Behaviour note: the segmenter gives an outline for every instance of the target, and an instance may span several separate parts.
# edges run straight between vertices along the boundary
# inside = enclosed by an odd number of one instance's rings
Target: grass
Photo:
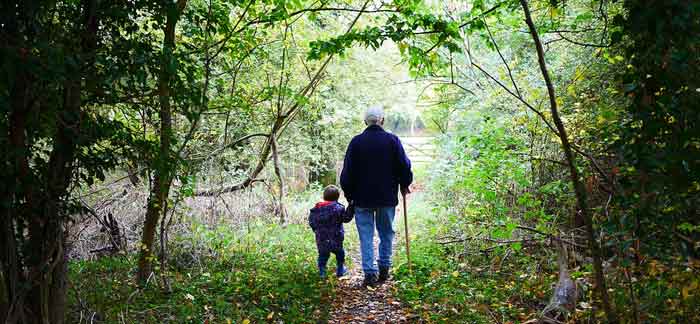
[[[194,257],[188,251],[186,241],[176,240],[177,247],[172,256],[173,261],[167,272],[171,288],[167,293],[160,278],[154,278],[145,289],[137,289],[133,279],[136,259],[132,256],[110,257],[92,261],[73,262],[70,266],[70,276],[72,284],[69,295],[70,305],[69,322],[77,322],[91,318],[110,323],[162,323],[166,322],[191,323],[255,323],[281,320],[286,323],[307,323],[325,319],[328,315],[328,300],[333,298],[335,282],[331,280],[328,284],[319,280],[315,266],[316,253],[312,235],[303,225],[291,225],[285,228],[269,225],[254,225],[251,234],[235,235],[221,229],[214,231],[198,229],[190,240],[207,247],[208,254]]]

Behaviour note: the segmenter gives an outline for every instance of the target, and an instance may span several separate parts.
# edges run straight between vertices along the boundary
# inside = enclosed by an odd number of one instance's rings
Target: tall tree
[[[179,0],[175,3],[165,1],[163,9],[166,17],[162,50],[158,83],[159,113],[160,122],[159,135],[160,139],[158,155],[155,160],[153,180],[148,201],[141,242],[137,275],[137,280],[141,283],[145,283],[152,272],[152,267],[155,233],[159,219],[166,213],[168,206],[168,198],[175,170],[174,162],[175,158],[171,147],[173,135],[172,120],[173,116],[171,104],[171,84],[173,77],[177,72],[177,65],[173,53],[176,49],[175,36],[176,26],[187,3],[187,0]]]
[[[700,237],[698,214],[700,198],[700,115],[697,108],[700,97],[700,50],[698,46],[700,35],[697,31],[700,26],[700,3],[696,1],[662,1],[628,0],[623,3],[628,15],[615,17],[614,24],[620,28],[615,37],[628,64],[620,79],[622,88],[630,101],[625,110],[627,118],[615,147],[624,154],[627,173],[623,175],[622,185],[625,191],[624,201],[625,207],[633,217],[627,217],[624,226],[643,242],[641,248],[649,252],[661,250],[670,242],[676,242],[677,249],[688,255],[697,257],[700,253],[696,243]]]
[[[70,191],[78,176],[88,180],[98,176],[111,163],[96,156],[87,158],[94,142],[112,136],[105,131],[115,126],[87,113],[86,92],[96,92],[96,54],[99,47],[99,34],[104,12],[99,9],[105,2],[97,0],[85,0],[64,6],[56,6],[54,2],[28,1],[3,3],[2,11],[6,12],[0,25],[0,37],[6,42],[2,49],[2,68],[10,73],[2,79],[2,100],[9,108],[2,111],[2,136],[0,142],[4,150],[2,177],[4,182],[1,212],[2,250],[0,254],[0,268],[3,282],[0,303],[1,315],[6,322],[49,323],[63,323],[66,304],[67,272],[66,220],[78,207],[70,198]],[[53,15],[76,16],[76,20],[54,20]]]
[[[547,88],[551,116],[554,122],[568,166],[570,174],[570,180],[574,188],[579,212],[584,220],[590,249],[593,257],[593,264],[595,272],[596,286],[596,290],[600,296],[602,305],[607,315],[608,323],[617,323],[617,318],[610,304],[610,300],[607,291],[604,274],[602,266],[601,252],[596,233],[593,227],[593,219],[588,207],[586,190],[579,176],[574,155],[567,133],[566,129],[559,115],[556,93],[547,68],[544,50],[535,25],[533,21],[527,0],[520,0],[521,5],[525,16],[525,21],[535,45],[540,69]]]

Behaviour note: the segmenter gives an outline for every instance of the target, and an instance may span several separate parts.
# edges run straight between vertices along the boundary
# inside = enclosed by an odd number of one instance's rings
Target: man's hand
[[[401,187],[401,192],[403,196],[404,194],[404,196],[411,193],[410,186],[406,187]]]

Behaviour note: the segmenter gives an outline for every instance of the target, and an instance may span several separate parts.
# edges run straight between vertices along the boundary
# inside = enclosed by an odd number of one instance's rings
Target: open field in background
[[[436,137],[430,136],[401,136],[400,139],[409,158],[415,164],[429,163],[434,162],[438,152],[436,144],[434,142]]]

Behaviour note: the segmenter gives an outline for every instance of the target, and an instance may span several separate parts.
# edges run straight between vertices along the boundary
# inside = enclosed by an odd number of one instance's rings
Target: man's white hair
[[[382,106],[378,105],[374,105],[369,107],[368,107],[365,113],[364,120],[367,125],[377,125],[381,122],[384,117],[384,110]]]

